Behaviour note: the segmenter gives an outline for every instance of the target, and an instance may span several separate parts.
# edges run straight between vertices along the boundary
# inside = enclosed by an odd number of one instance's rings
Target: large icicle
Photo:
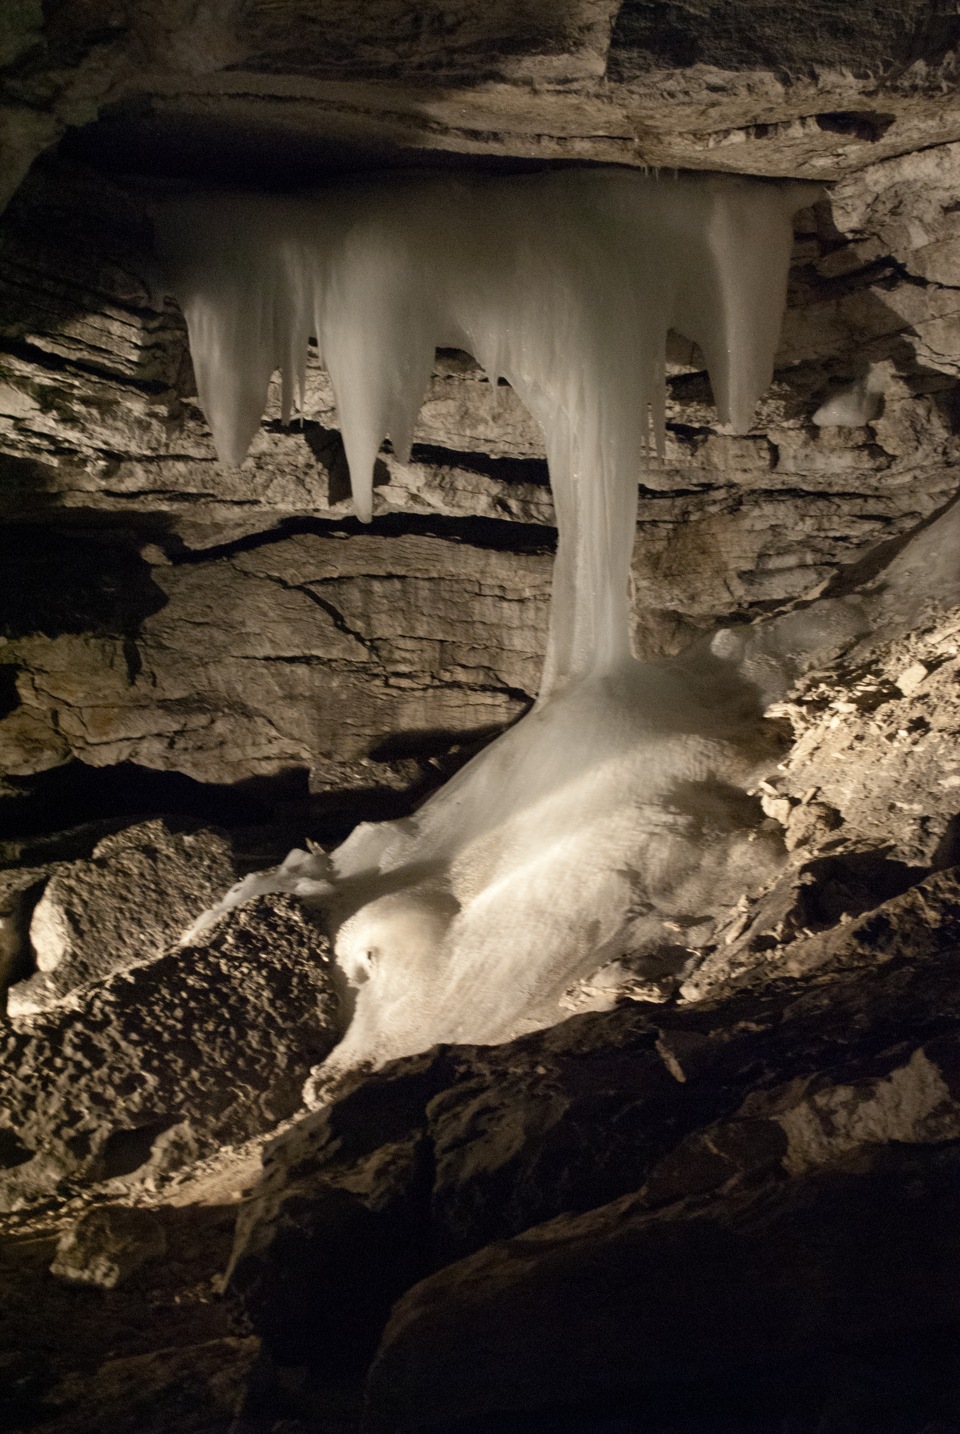
[[[544,693],[560,681],[629,656],[626,583],[638,475],[649,437],[662,444],[664,347],[670,326],[698,342],[706,357],[722,420],[748,428],[756,399],[769,382],[783,303],[797,187],[718,178],[656,179],[627,171],[585,170],[513,178],[405,178],[342,186],[305,200],[223,195],[172,203],[160,215],[161,244],[187,321],[200,398],[223,462],[241,462],[261,419],[271,374],[281,367],[287,400],[302,379],[307,337],[315,336],[333,383],[359,518],[371,519],[373,464],[385,436],[405,454],[438,346],[470,350],[491,375],[509,380],[544,430],[561,535]]]
[[[329,899],[341,962],[361,990],[342,1058],[378,1058],[443,1039],[502,1039],[527,1021],[546,1020],[564,986],[604,952],[638,936],[637,910],[675,916],[707,900],[709,882],[729,883],[745,856],[716,812],[718,790],[734,792],[764,753],[758,714],[722,662],[699,655],[687,663],[639,665],[630,656],[628,589],[638,481],[649,447],[663,445],[665,335],[672,327],[700,344],[722,419],[742,432],[772,374],[799,186],[715,177],[655,178],[624,170],[569,170],[511,178],[407,177],[347,184],[299,200],[219,195],[170,203],[160,218],[160,241],[188,326],[200,397],[223,461],[240,462],[260,421],[272,372],[282,368],[285,407],[301,382],[307,338],[315,335],[335,393],[359,517],[371,518],[373,464],[385,436],[407,452],[436,347],[462,347],[512,385],[544,430],[559,531],[548,649],[538,706],[406,822],[359,829],[334,857],[336,877]],[[728,833],[713,853],[704,834],[714,821]]]

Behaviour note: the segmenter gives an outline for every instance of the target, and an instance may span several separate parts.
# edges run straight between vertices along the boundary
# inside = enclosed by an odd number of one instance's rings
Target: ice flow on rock
[[[663,446],[665,337],[672,328],[696,342],[704,354],[721,419],[743,432],[770,377],[785,297],[793,211],[808,197],[801,187],[724,177],[653,177],[625,170],[568,170],[523,177],[405,177],[341,184],[306,198],[216,195],[169,202],[158,219],[158,240],[188,327],[198,391],[222,461],[240,463],[259,425],[271,375],[281,370],[285,417],[302,391],[307,344],[315,336],[334,389],[358,516],[371,519],[373,463],[387,435],[401,457],[407,452],[437,346],[462,348],[514,387],[544,431],[559,534],[542,690],[534,709],[406,821],[361,828],[335,854],[327,904],[341,962],[358,995],[339,1060],[380,1059],[444,1040],[499,1040],[556,1016],[558,996],[573,980],[628,945],[656,940],[664,919],[691,918],[719,887],[743,885],[738,865],[761,858],[743,808],[743,782],[767,753],[757,705],[729,663],[702,653],[672,663],[638,664],[631,655],[628,586],[639,476],[651,449]]]

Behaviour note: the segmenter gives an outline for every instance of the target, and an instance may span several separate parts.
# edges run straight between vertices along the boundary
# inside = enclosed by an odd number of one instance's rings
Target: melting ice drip
[[[199,396],[224,462],[240,463],[261,420],[271,375],[280,368],[285,418],[303,388],[308,338],[315,337],[334,389],[358,516],[371,518],[373,465],[385,436],[404,461],[438,346],[464,349],[514,388],[544,431],[559,532],[544,679],[535,708],[405,821],[359,827],[320,874],[321,861],[293,855],[272,881],[322,899],[337,935],[337,956],[358,994],[353,1019],[337,1060],[380,1059],[445,1040],[497,1041],[558,1016],[558,996],[575,980],[630,948],[664,939],[664,921],[689,924],[719,889],[742,887],[741,867],[763,857],[743,807],[744,779],[767,754],[757,708],[731,664],[702,650],[685,660],[641,665],[631,656],[628,588],[639,476],[651,448],[663,450],[665,342],[671,327],[699,344],[722,419],[743,432],[770,377],[784,302],[794,211],[806,198],[800,187],[726,178],[655,178],[624,170],[579,170],[510,178],[410,177],[342,185],[308,198],[214,197],[172,202],[160,217],[159,242],[187,322]]]

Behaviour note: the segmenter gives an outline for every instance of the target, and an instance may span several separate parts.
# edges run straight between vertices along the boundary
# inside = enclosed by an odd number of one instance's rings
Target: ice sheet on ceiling
[[[160,245],[188,325],[199,396],[224,462],[240,463],[261,420],[270,376],[280,368],[287,416],[302,386],[308,338],[315,336],[334,389],[359,517],[371,518],[373,462],[385,436],[406,453],[437,347],[462,347],[514,387],[544,431],[560,534],[542,690],[535,708],[406,821],[359,828],[327,865],[295,858],[275,879],[324,904],[357,1005],[338,1061],[379,1060],[443,1040],[498,1041],[550,1017],[565,986],[631,944],[664,940],[778,859],[777,845],[760,836],[743,786],[771,753],[754,689],[731,663],[705,651],[677,664],[638,664],[630,654],[628,591],[638,478],[664,431],[664,344],[670,327],[696,342],[704,353],[721,419],[744,431],[770,378],[786,289],[792,213],[807,196],[796,186],[718,177],[656,178],[625,170],[571,170],[510,178],[413,177],[349,184],[299,199],[219,195],[172,203],[159,219]]]

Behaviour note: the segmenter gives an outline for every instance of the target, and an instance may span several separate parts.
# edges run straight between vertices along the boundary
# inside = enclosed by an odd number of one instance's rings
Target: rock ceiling
[[[312,170],[455,155],[494,159],[597,161],[835,179],[875,161],[960,138],[960,106],[955,93],[957,12],[946,0],[808,0],[791,8],[790,23],[770,0],[682,0],[658,5],[645,0],[516,0],[357,4],[334,0],[166,0],[134,5],[108,0],[48,4],[23,0],[5,8],[0,44],[3,71],[2,172],[8,198],[36,155],[74,129],[100,120],[100,131],[81,142],[127,168],[258,173],[300,182]]]

